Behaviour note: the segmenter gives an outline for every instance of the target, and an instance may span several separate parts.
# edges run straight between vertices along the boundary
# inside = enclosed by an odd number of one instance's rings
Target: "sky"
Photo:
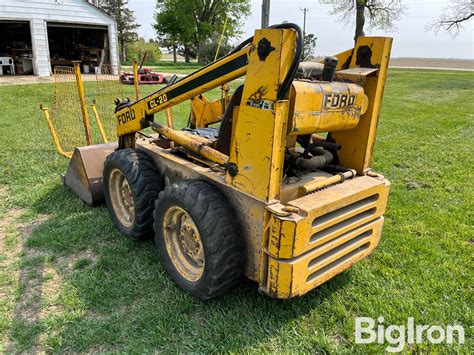
[[[404,0],[407,10],[405,15],[397,24],[397,28],[388,32],[366,29],[366,35],[381,35],[394,37],[391,57],[447,58],[468,59],[474,59],[474,21],[468,22],[456,37],[441,32],[437,34],[425,27],[438,18],[449,0]],[[322,4],[317,0],[271,0],[270,13],[270,24],[280,23],[285,20],[303,26],[303,13],[299,8],[307,8],[306,33],[314,33],[318,38],[317,42],[316,55],[326,55],[333,54],[352,47],[353,43],[354,30],[353,25],[347,25],[341,22],[339,17],[328,14],[332,6]],[[152,24],[154,22],[155,0],[129,0],[129,8],[134,11],[137,21],[141,26],[138,31],[139,35],[147,39],[156,37]],[[251,36],[256,28],[260,28],[261,20],[261,0],[251,0],[252,10],[251,14],[248,18],[243,20],[242,27],[243,34],[240,39],[244,39]]]

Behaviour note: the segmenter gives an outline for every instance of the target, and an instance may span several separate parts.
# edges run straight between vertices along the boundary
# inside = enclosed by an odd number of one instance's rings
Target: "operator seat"
[[[218,137],[214,145],[214,148],[224,154],[229,155],[232,134],[233,118],[233,110],[236,105],[240,105],[242,98],[243,88],[243,84],[236,89],[231,98],[222,118]]]
[[[243,84],[236,89],[231,98],[222,117],[220,127],[218,128],[214,127],[200,128],[191,128],[187,127],[182,130],[193,135],[195,135],[206,138],[212,141],[214,148],[224,154],[229,155],[232,134],[233,118],[233,110],[236,105],[240,105],[243,91]]]

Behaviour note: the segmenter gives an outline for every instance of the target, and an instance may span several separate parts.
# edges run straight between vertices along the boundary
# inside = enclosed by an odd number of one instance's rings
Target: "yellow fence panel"
[[[116,140],[115,109],[115,98],[124,99],[123,85],[120,80],[120,74],[118,66],[103,65],[98,68],[95,74],[81,76],[79,62],[75,62],[73,67],[58,66],[54,68],[54,101],[50,109],[40,105],[52,137],[55,147],[59,154],[71,157],[73,150],[77,147]],[[89,121],[89,112],[92,112],[93,122]]]
[[[116,140],[115,109],[115,105],[114,100],[117,98],[122,99],[124,96],[123,85],[120,81],[118,67],[109,65],[103,65],[96,71],[96,93],[94,103],[92,109],[101,135],[104,142]]]
[[[89,143],[86,135],[80,98],[78,94],[78,87],[76,79],[75,68],[69,67],[56,66],[54,69],[54,88],[55,100],[46,118],[57,148],[62,155],[70,155],[75,147],[86,145]]]

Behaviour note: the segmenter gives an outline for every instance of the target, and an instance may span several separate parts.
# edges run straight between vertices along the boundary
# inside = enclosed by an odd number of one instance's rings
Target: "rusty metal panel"
[[[388,197],[389,185],[386,180],[365,176],[354,178],[329,188],[288,202],[286,206],[277,204],[267,206],[267,210],[271,213],[267,251],[268,256],[267,285],[261,289],[275,298],[286,298],[303,294],[314,288],[369,254],[377,245],[382,229],[383,219]],[[285,212],[291,208],[292,212]]]
[[[228,101],[225,97],[218,100],[213,101],[209,101],[205,96],[196,96],[191,100],[190,127],[193,128],[205,128],[214,123],[220,122],[224,113]]]
[[[322,245],[299,257],[288,259],[280,259],[269,257],[269,264],[267,286],[263,291],[275,298],[289,298],[302,295],[327,281],[369,255],[377,246],[380,240],[383,222],[383,216],[378,218],[353,230],[343,235],[329,243]]]
[[[366,77],[366,82],[364,86],[365,92],[369,99],[368,108],[366,112],[362,117],[357,127],[351,130],[336,132],[332,136],[342,146],[339,155],[341,165],[353,168],[360,174],[362,174],[371,167],[373,152],[385,83],[386,79],[392,42],[392,38],[382,37],[359,37],[351,59],[349,68],[359,67],[370,68],[377,68],[378,72],[373,75]]]
[[[294,115],[290,118],[289,131],[289,135],[299,135],[310,134],[318,132],[325,132],[352,129],[356,127],[359,122],[360,116],[364,109],[364,91],[362,87],[358,85],[349,83],[333,82],[332,83],[322,82],[315,83],[302,81],[294,81],[293,88],[295,97],[294,104],[290,111],[294,111]]]
[[[289,258],[300,255],[325,242],[356,227],[379,217],[384,214],[388,196],[388,183],[384,180],[380,180],[366,176],[354,178],[332,187],[288,202],[287,205],[295,208],[299,213],[292,213],[287,216],[274,215],[273,220],[278,231],[272,233],[268,249],[269,255],[278,258]],[[276,209],[268,206],[271,211]]]
[[[294,56],[294,46],[296,34],[293,30],[257,30],[250,51],[249,64],[239,112],[239,118],[236,124],[236,134],[233,139],[230,154],[230,162],[237,165],[238,173],[235,177],[228,176],[227,182],[232,185],[262,200],[267,201],[278,198],[281,189],[282,165],[284,150],[284,139],[286,134],[287,110],[287,102],[277,102],[277,94],[278,88],[285,78]],[[267,43],[270,50],[264,58],[257,49],[260,42]]]
[[[202,166],[178,156],[160,148],[146,139],[137,139],[137,148],[145,151],[152,157],[161,172],[165,177],[166,184],[170,184],[185,179],[199,179],[210,182],[220,190],[226,197],[229,201],[236,215],[236,222],[240,227],[245,246],[244,254],[245,260],[245,267],[244,272],[245,276],[254,281],[260,282],[260,272],[261,260],[264,253],[262,251],[262,237],[264,233],[263,229],[265,208],[266,204],[254,197],[225,183],[225,172]]]

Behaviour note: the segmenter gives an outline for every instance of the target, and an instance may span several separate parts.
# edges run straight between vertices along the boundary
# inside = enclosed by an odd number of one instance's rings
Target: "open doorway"
[[[73,66],[73,61],[80,61],[81,65],[81,71],[86,74],[90,73],[94,73],[95,69],[110,62],[110,57],[108,33],[107,27],[70,24],[56,23],[48,23],[47,27],[48,31],[48,36],[51,66],[53,71],[55,66]]]
[[[29,22],[13,21],[0,21],[0,75],[13,75],[34,74],[32,44],[30,26]]]

